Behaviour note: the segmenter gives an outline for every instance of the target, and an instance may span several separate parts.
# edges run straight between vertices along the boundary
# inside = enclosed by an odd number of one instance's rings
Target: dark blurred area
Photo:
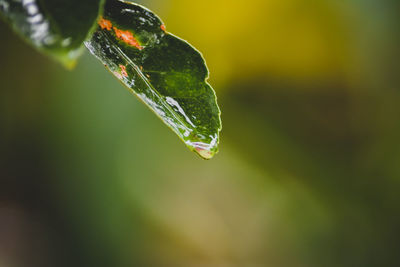
[[[399,17],[400,3],[396,0],[347,1],[321,0],[283,0],[154,1],[140,1],[162,17],[168,30],[189,41],[204,54],[211,72],[210,81],[216,89],[222,111],[223,127],[219,154],[212,161],[204,161],[186,149],[184,145],[156,116],[119,84],[96,59],[86,53],[73,71],[68,71],[32,49],[16,36],[4,22],[0,25],[0,267],[103,266],[261,267],[360,266],[400,266],[400,145],[397,141],[400,131],[400,46]]]

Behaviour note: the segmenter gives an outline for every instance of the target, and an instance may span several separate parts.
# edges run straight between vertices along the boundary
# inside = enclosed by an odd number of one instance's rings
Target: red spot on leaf
[[[161,30],[165,32],[166,30],[166,26],[163,24],[160,26]]]
[[[101,28],[102,29],[108,29],[106,30],[110,31],[112,27],[112,22],[109,20],[107,20],[102,17],[101,17],[98,22],[98,24]]]
[[[139,49],[140,50],[144,49],[143,48],[139,43],[137,39],[133,36],[132,32],[128,31],[129,30],[125,31],[121,30],[115,27],[113,27],[114,30],[117,38],[118,38],[127,44],[131,46],[133,46]]]
[[[119,66],[121,70],[121,75],[124,77],[128,77],[127,70],[126,72],[126,67],[123,65],[119,65]]]

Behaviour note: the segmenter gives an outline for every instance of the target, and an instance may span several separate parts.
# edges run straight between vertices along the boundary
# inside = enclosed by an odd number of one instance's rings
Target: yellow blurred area
[[[334,77],[348,71],[352,60],[351,53],[355,48],[352,42],[352,32],[356,26],[354,19],[348,18],[352,11],[349,3],[337,3],[333,1],[306,1],[290,0],[284,1],[262,0],[233,1],[225,0],[213,1],[209,0],[199,1],[174,0],[169,2],[173,5],[164,16],[169,30],[187,39],[202,51],[212,72],[212,80],[222,85],[233,79],[238,79],[242,76],[257,75],[266,75],[278,77],[282,79],[309,80]]]

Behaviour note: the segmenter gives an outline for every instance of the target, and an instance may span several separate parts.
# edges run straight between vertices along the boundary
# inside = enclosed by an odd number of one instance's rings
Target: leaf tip
[[[197,154],[202,158],[206,160],[209,160],[213,158],[217,153],[218,152],[219,134],[218,134],[213,138],[211,138],[211,142],[203,141],[199,141],[197,140],[196,142],[186,141],[186,144],[189,148],[191,150]]]
[[[209,160],[213,158],[216,153],[212,151],[201,148],[196,147],[195,150],[196,153],[202,158],[206,160]]]

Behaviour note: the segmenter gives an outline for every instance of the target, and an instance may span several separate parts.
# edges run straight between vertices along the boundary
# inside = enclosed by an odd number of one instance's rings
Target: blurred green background
[[[1,21],[0,28],[0,267],[94,266],[193,267],[311,267],[400,266],[400,105],[400,21],[398,0],[250,0],[246,1],[232,0],[149,0],[141,2],[161,16],[170,32],[188,40],[204,54],[211,72],[210,81],[216,89],[222,111],[223,127],[219,154],[212,161],[203,161],[190,151],[156,116],[119,84],[96,59],[85,53],[75,70],[69,71],[39,54],[22,41]]]

